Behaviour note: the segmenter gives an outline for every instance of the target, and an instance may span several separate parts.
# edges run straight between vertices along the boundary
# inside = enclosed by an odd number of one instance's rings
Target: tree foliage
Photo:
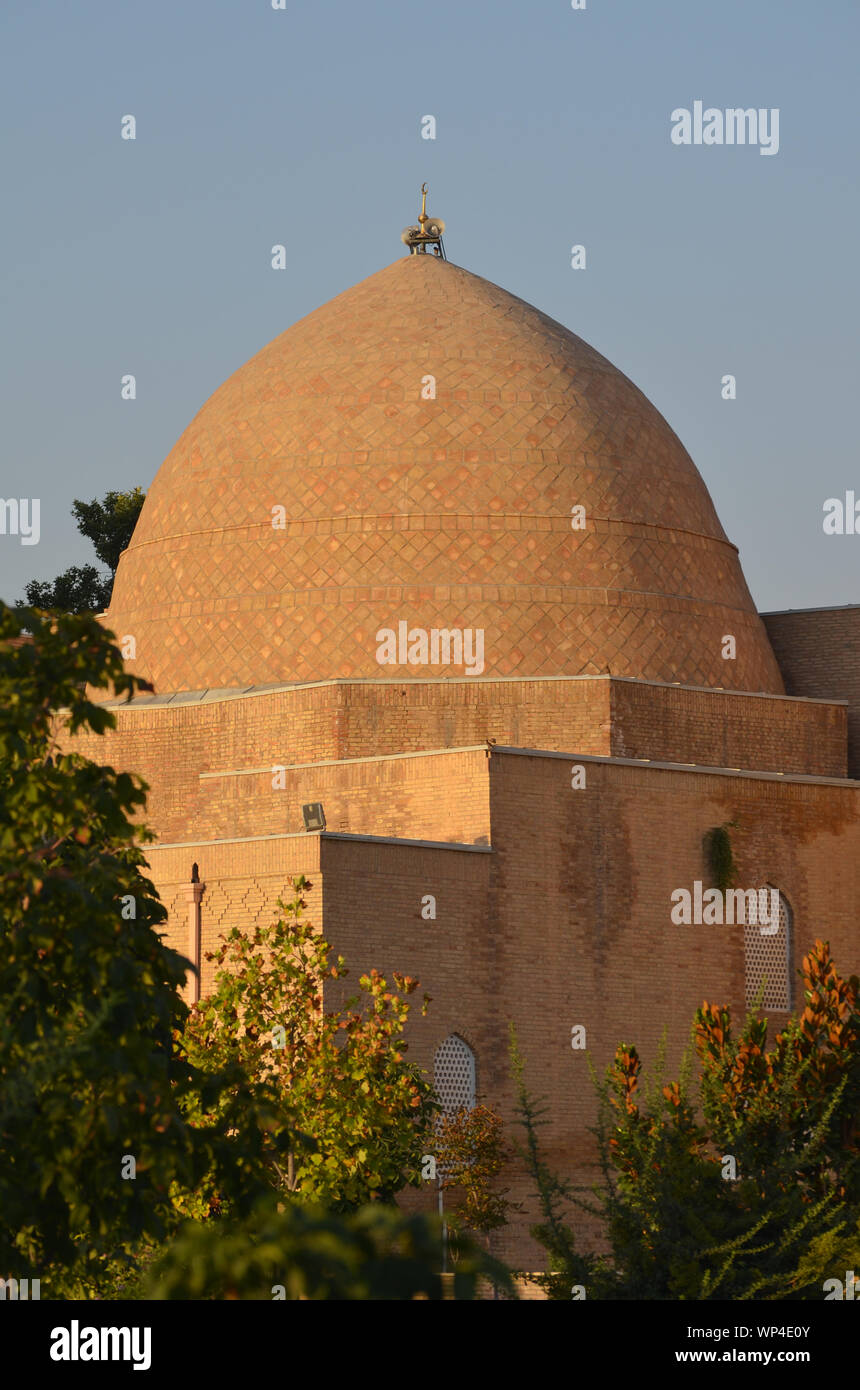
[[[160,1299],[399,1300],[442,1297],[439,1269],[440,1231],[438,1222],[423,1216],[409,1216],[376,1201],[349,1215],[335,1215],[313,1205],[288,1201],[280,1211],[266,1209],[245,1223],[221,1222],[188,1226],[148,1273],[147,1296]],[[453,1286],[455,1298],[474,1298],[478,1278],[491,1280],[509,1295],[513,1293],[509,1271],[463,1237]]]
[[[697,1098],[690,1083],[691,1057],[686,1058],[679,1080],[663,1085],[661,1058],[647,1085],[636,1046],[622,1044],[598,1089],[601,1103],[597,1133],[604,1179],[589,1201],[547,1170],[540,1157],[533,1100],[520,1100],[530,1144],[524,1155],[541,1196],[543,1221],[534,1233],[550,1254],[551,1289],[558,1294],[570,1280],[587,1284],[588,1296],[636,1299],[771,1298],[822,1298],[822,1279],[845,1274],[826,1267],[826,1261],[857,1245],[854,1230],[858,1184],[858,1101],[860,1082],[858,980],[839,977],[826,942],[817,941],[802,963],[806,1006],[767,1050],[767,1024],[751,1011],[735,1037],[728,1008],[704,1003],[694,1019],[694,1045],[702,1074]],[[567,1200],[599,1217],[613,1253],[609,1259],[579,1256],[563,1206]]]
[[[446,1208],[449,1223],[459,1228],[486,1234],[506,1224],[512,1205],[506,1195],[509,1189],[498,1187],[499,1178],[509,1158],[508,1147],[503,1139],[503,1119],[486,1106],[479,1105],[472,1108],[462,1107],[452,1114],[439,1116],[436,1123],[434,1147],[440,1186],[451,1193],[453,1199]]]
[[[840,978],[826,942],[817,940],[802,962],[805,1008],[786,1030],[777,1035],[772,1051],[766,1051],[767,1022],[750,1015],[737,1039],[733,1037],[729,1010],[705,1003],[696,1015],[696,1044],[703,1071],[701,1096],[704,1116],[717,1146],[739,1155],[739,1165],[756,1181],[763,1200],[782,1188],[799,1189],[807,1203],[832,1193],[842,1200],[860,1193],[860,1021],[857,977]],[[787,1178],[780,1163],[784,1158],[791,1174]]]
[[[237,1209],[247,1210],[265,1187],[262,1151],[276,1116],[262,1089],[236,1093],[236,1074],[197,1073],[173,1045],[186,1011],[178,992],[184,982],[186,961],[165,947],[158,932],[166,913],[143,870],[148,832],[131,822],[145,805],[145,784],[138,778],[63,750],[62,737],[83,728],[101,732],[114,725],[114,715],[85,698],[86,682],[130,696],[148,684],[125,673],[119,652],[94,617],[13,611],[0,604],[0,1269],[20,1277],[47,1277],[49,1270],[99,1269],[148,1241],[160,1241],[178,1220],[172,1189],[194,1190],[205,1173],[217,1166]],[[218,1114],[218,1124],[196,1130],[186,1116],[189,1100]],[[122,1177],[126,1155],[135,1161],[135,1178]],[[23,620],[33,640],[19,642]]]
[[[418,982],[395,972],[393,989],[376,969],[359,977],[359,993],[344,1004],[327,1005],[325,992],[349,973],[342,957],[333,958],[330,945],[304,915],[308,904],[302,893],[313,886],[303,876],[290,881],[297,897],[278,904],[283,916],[249,935],[234,928],[208,957],[220,966],[212,993],[195,1007],[185,1027],[184,1044],[188,1058],[203,1069],[237,1061],[250,1077],[274,1084],[281,1099],[285,1123],[293,1126],[296,1142],[286,1165],[272,1160],[272,1184],[307,1201],[322,1202],[339,1209],[352,1209],[374,1199],[390,1200],[406,1183],[419,1184],[422,1153],[427,1152],[430,1122],[437,1108],[432,1089],[417,1067],[407,1062],[403,1032]]]
[[[542,1157],[538,1130],[549,1123],[544,1098],[535,1096],[525,1081],[525,1060],[520,1049],[515,1027],[512,1022],[509,1026],[509,1055],[516,1096],[515,1109],[518,1124],[525,1132],[525,1143],[515,1146],[534,1185],[534,1195],[539,1203],[540,1221],[530,1228],[530,1234],[546,1251],[548,1259],[548,1274],[535,1280],[550,1299],[570,1299],[572,1285],[586,1285],[590,1280],[595,1259],[577,1252],[574,1234],[568,1220],[569,1204],[574,1198],[574,1190],[570,1182],[553,1171]]]
[[[248,973],[220,998],[227,1012],[201,1010],[196,1022],[214,1025],[213,1052],[196,1065],[181,990],[189,963],[161,942],[164,908],[144,871],[149,831],[134,821],[145,808],[145,783],[65,750],[70,733],[112,729],[116,716],[86,697],[88,686],[131,697],[148,683],[125,673],[119,651],[93,616],[14,611],[0,604],[0,1267],[5,1277],[41,1279],[43,1297],[272,1297],[271,1285],[283,1284],[287,1298],[439,1297],[439,1232],[435,1222],[375,1205],[346,1218],[304,1204],[324,1191],[345,1205],[396,1186],[415,1164],[434,1105],[428,1088],[404,1061],[401,1033],[415,982],[398,977],[396,994],[375,971],[361,980],[361,1006],[321,1013],[321,980],[345,973],[342,962],[329,966],[327,946],[300,920],[301,880],[290,930],[260,931],[245,959]],[[466,1243],[457,1276],[461,1296],[470,1295],[479,1276],[505,1284],[504,1268]],[[284,1020],[291,1041],[282,1058],[253,1034],[274,1016]],[[299,1149],[293,1181],[279,1208],[271,1182]],[[288,1127],[294,1102],[317,1129],[302,1145]],[[265,947],[273,942],[284,950],[269,962]]]
[[[25,591],[28,603],[37,608],[58,610],[75,613],[102,612],[109,606],[112,587],[112,577],[106,580],[92,564],[71,567],[52,581],[29,581],[25,587]]]
[[[87,503],[75,498],[72,509],[77,521],[78,530],[92,542],[98,558],[110,573],[104,576],[91,564],[71,567],[52,581],[30,581],[25,587],[27,603],[33,607],[78,613],[103,611],[109,606],[114,579],[122,551],[128,547],[146,496],[139,486],[127,492],[108,491],[100,503],[96,498]]]
[[[100,503],[96,498],[87,503],[76,499],[73,504],[73,512],[76,518],[79,531],[92,542],[98,559],[115,576],[122,552],[128,547],[145,500],[145,495],[142,489],[138,486],[127,492],[108,491]]]

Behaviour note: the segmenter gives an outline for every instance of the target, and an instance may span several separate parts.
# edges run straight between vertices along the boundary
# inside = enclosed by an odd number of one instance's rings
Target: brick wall
[[[504,1115],[509,1138],[516,1135],[507,1051],[507,1023],[516,1022],[530,1086],[550,1099],[550,1124],[542,1133],[546,1159],[575,1181],[591,1183],[597,1175],[591,1134],[597,1111],[587,1059],[602,1072],[620,1041],[633,1042],[651,1066],[666,1028],[668,1075],[675,1076],[695,1010],[706,999],[731,1005],[738,1019],[745,1010],[743,927],[674,926],[670,921],[671,892],[709,878],[702,842],[707,829],[735,818],[739,823],[732,836],[741,886],[778,885],[792,907],[796,963],[819,934],[830,940],[838,967],[846,974],[860,969],[856,904],[860,887],[860,809],[855,787],[634,766],[615,761],[586,761],[586,789],[571,789],[569,759],[496,750],[489,761],[492,853],[321,838],[325,931],[356,971],[373,965],[417,975],[433,1000],[426,1020],[415,1011],[409,1025],[410,1055],[431,1074],[436,1047],[451,1031],[461,1034],[477,1053],[479,1097]],[[505,1179],[526,1210],[492,1240],[495,1253],[525,1268],[540,1268],[541,1254],[527,1233],[536,1216],[528,1182],[515,1164]],[[586,1026],[588,1051],[574,1051],[569,1044],[574,1023]],[[434,1209],[435,1194],[423,1190],[404,1199],[409,1206]],[[421,919],[421,898],[431,892],[437,899],[437,921]],[[586,1219],[577,1217],[584,1240],[594,1235]],[[772,1031],[786,1016],[771,1014]]]
[[[196,860],[204,887],[201,909],[203,952],[232,924],[248,928],[272,913],[291,873],[305,872],[313,882],[312,912],[355,973],[370,966],[417,975],[433,1000],[427,1020],[412,1014],[410,1055],[430,1072],[438,1043],[452,1031],[461,1034],[477,1053],[479,1095],[505,1116],[509,1136],[516,1134],[507,1053],[507,1023],[516,1022],[531,1087],[551,1101],[551,1124],[542,1132],[546,1159],[575,1181],[593,1182],[595,1102],[587,1058],[602,1072],[619,1042],[635,1042],[649,1065],[667,1028],[669,1074],[676,1070],[695,1009],[705,999],[744,1008],[743,937],[737,928],[675,927],[670,922],[670,893],[707,877],[702,841],[709,828],[737,819],[732,838],[742,887],[771,882],[781,889],[793,909],[796,960],[818,935],[829,937],[842,972],[860,971],[856,906],[860,884],[860,824],[857,787],[764,774],[731,775],[595,758],[571,740],[570,755],[482,748],[292,768],[288,791],[272,791],[270,774],[247,770],[287,760],[282,749],[296,746],[291,700],[321,729],[345,690],[337,747],[354,749],[399,717],[402,738],[474,736],[480,718],[491,728],[528,728],[528,718],[545,720],[540,737],[567,739],[567,715],[590,709],[592,736],[608,737],[604,715],[612,689],[615,740],[644,758],[672,741],[703,758],[737,756],[746,744],[749,758],[836,761],[844,709],[830,705],[597,679],[543,684],[496,722],[487,687],[422,684],[398,707],[393,686],[328,686],[201,704],[122,711],[120,735],[76,741],[94,757],[141,769],[154,783],[148,819],[160,833],[160,844],[146,849],[153,878],[170,910],[169,943],[188,951],[187,886]],[[431,839],[470,838],[472,850],[282,833],[304,797],[324,800],[332,828]],[[494,1251],[523,1268],[540,1269],[541,1254],[527,1234],[535,1215],[526,1178],[513,1166],[510,1193],[526,1210],[493,1240]],[[573,791],[569,767],[578,759],[586,766],[586,788]],[[573,1024],[587,1027],[588,1052],[570,1048]],[[436,921],[421,918],[420,901],[429,892],[438,900]],[[420,1191],[409,1201],[433,1205],[433,1192]],[[524,693],[530,683],[510,682],[504,693]]]
[[[323,905],[326,936],[346,959],[351,972],[346,989],[360,972],[375,966],[385,971],[396,969],[420,980],[407,1028],[408,1058],[424,1069],[432,1081],[435,1051],[452,1032],[461,1035],[477,1056],[476,1087],[479,1101],[494,1106],[498,1100],[491,1061],[504,1042],[500,1037],[501,1022],[493,995],[494,960],[498,945],[488,909],[492,854],[487,850],[438,849],[346,841],[323,836],[321,846],[324,881]],[[401,1194],[399,1204],[409,1211],[437,1212],[437,1185],[429,1183]],[[422,900],[429,894],[435,899],[435,920],[422,918]],[[420,999],[425,992],[432,997],[426,1017],[421,1016]]]
[[[596,677],[537,681],[362,683],[336,682],[185,703],[141,704],[115,709],[119,729],[101,738],[82,736],[75,745],[89,756],[139,772],[151,784],[148,819],[164,840],[231,834],[258,815],[273,830],[298,829],[301,801],[320,799],[313,786],[334,786],[333,773],[301,770],[303,764],[468,746],[492,737],[500,744],[588,754],[609,754],[697,764],[840,776],[846,767],[846,709],[837,704]],[[445,834],[428,828],[405,807],[399,824],[383,797],[359,816],[358,773],[349,773],[336,785],[349,789],[350,807],[332,802],[337,828],[435,838],[472,839],[482,831],[452,823]],[[239,785],[213,787],[211,773],[248,773],[277,765],[290,767],[290,796],[271,801],[271,777],[257,771],[258,786],[245,776]]]
[[[789,694],[847,700],[848,761],[849,775],[860,778],[860,606],[769,613],[762,616]]]
[[[612,755],[689,763],[713,767],[794,772],[833,777],[846,777],[847,712],[844,705],[793,700],[782,697],[739,695],[725,692],[612,680]]]
[[[195,822],[196,833],[214,837],[271,833],[302,828],[301,805],[311,801],[322,801],[328,830],[467,843],[489,843],[489,816],[485,750],[453,750],[436,754],[413,754],[285,768],[283,772],[211,773],[202,776]]]
[[[485,1068],[488,1092],[510,1119],[513,1099],[504,1050],[504,1024],[515,1020],[532,1088],[551,1097],[551,1124],[543,1131],[547,1159],[580,1182],[596,1180],[589,1126],[595,1124],[596,1106],[586,1058],[602,1072],[620,1041],[636,1043],[647,1064],[653,1063],[664,1027],[668,1034],[668,1072],[677,1068],[696,1008],[706,999],[731,1004],[737,1018],[745,1011],[743,927],[675,927],[670,920],[670,892],[708,878],[702,842],[706,830],[733,818],[740,822],[732,837],[742,887],[770,882],[781,888],[794,911],[794,952],[797,962],[817,935],[830,938],[837,964],[844,973],[860,970],[860,945],[856,909],[860,887],[860,800],[854,787],[632,767],[610,762],[586,763],[586,789],[571,790],[568,759],[501,753],[491,757],[491,813],[493,858],[489,908],[494,952],[487,1004],[500,1030]],[[499,1250],[538,1260],[523,1223],[500,1238]],[[574,1023],[587,1026],[588,1052],[573,1051],[569,1041]]]
[[[146,850],[150,876],[169,912],[169,921],[164,932],[166,944],[190,958],[187,896],[193,862],[197,862],[203,890],[200,909],[200,928],[203,994],[213,986],[215,967],[205,961],[206,953],[215,949],[221,934],[236,926],[250,932],[258,924],[275,919],[277,899],[292,896],[287,880],[304,873],[313,886],[306,894],[311,910],[321,917],[322,889],[319,836],[303,834],[217,845],[191,845],[173,848],[149,846]]]

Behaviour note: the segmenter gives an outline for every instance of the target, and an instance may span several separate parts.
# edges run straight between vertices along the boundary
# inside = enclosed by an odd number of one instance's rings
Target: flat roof
[[[242,687],[213,688],[151,695],[142,694],[129,701],[120,697],[100,702],[100,706],[136,711],[173,705],[202,704],[255,697],[278,692],[303,690],[332,686],[373,686],[480,685],[509,683],[532,684],[605,680],[671,690],[680,690],[786,701],[797,703],[848,704],[846,699],[787,695],[774,692],[737,690],[732,688],[694,685],[602,673],[575,675],[533,676],[428,677],[372,678],[332,678],[316,681],[275,683]],[[832,610],[787,610],[792,611],[836,611]]]
[[[266,841],[308,839],[312,838],[363,842],[466,852],[492,853],[492,846],[453,841],[447,842],[419,839],[328,831],[303,831],[278,833],[266,835],[230,837],[182,842],[150,843],[145,846],[147,853],[154,850],[190,849],[198,847]]]
[[[490,752],[533,757],[559,759],[581,763],[602,763],[633,767],[727,777],[793,783],[836,786],[845,789],[860,789],[860,779],[827,777],[789,772],[779,772],[733,768],[723,768],[692,763],[674,763],[657,760],[628,758],[615,756],[589,755],[495,745]]]
[[[274,767],[288,771],[413,759],[481,752],[488,754],[505,754],[642,768],[709,775],[838,786],[845,788],[860,788],[860,780],[768,770],[721,767],[695,763],[678,763],[664,760],[527,748],[485,743],[329,760],[288,765],[272,763],[257,767],[198,773],[199,780],[203,780],[270,773]]]
[[[779,610],[771,610],[767,612],[760,613],[759,616],[763,618],[769,616],[780,616],[788,614],[818,613],[827,612],[837,612],[846,611],[854,609],[860,609],[860,605],[854,604],[848,604],[844,605],[835,605],[824,607],[817,607],[797,609]]]

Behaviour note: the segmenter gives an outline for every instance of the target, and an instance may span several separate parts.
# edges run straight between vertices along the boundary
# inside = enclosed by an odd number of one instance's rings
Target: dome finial
[[[426,254],[427,246],[432,245],[436,256],[447,259],[442,238],[446,225],[440,218],[433,219],[426,213],[427,186],[425,181],[421,186],[422,207],[417,224],[406,228],[401,235],[401,241],[410,248],[410,254]]]

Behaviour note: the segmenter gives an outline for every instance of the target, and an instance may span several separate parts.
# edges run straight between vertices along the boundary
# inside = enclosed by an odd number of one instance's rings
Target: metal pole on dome
[[[411,255],[426,255],[428,246],[432,246],[435,255],[447,261],[447,257],[442,239],[445,228],[445,222],[439,218],[432,218],[426,213],[427,187],[425,180],[421,188],[422,207],[416,224],[405,228],[401,235],[401,240],[409,249]]]

